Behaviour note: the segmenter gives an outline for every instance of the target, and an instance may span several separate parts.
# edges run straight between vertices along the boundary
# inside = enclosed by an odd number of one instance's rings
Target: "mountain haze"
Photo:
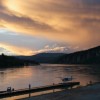
[[[27,60],[32,60],[36,61],[40,63],[54,63],[58,64],[56,63],[60,64],[58,63],[63,64],[100,64],[100,46],[96,47],[86,50],[82,51],[80,51],[68,54],[62,53],[42,53],[30,56],[18,56],[16,57],[22,59]]]

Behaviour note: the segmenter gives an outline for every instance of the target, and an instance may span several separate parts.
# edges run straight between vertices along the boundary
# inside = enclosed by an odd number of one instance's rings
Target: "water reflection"
[[[10,86],[15,89],[26,88],[28,87],[28,84],[31,84],[33,87],[46,85],[49,84],[47,85],[54,83],[60,83],[61,81],[61,79],[57,77],[59,77],[72,76],[75,78],[73,81],[80,81],[82,85],[83,85],[87,84],[90,80],[95,82],[96,81],[100,81],[99,76],[100,78],[100,71],[99,66],[91,67],[92,66],[72,65],[63,65],[43,64],[45,65],[34,66],[30,66],[26,67],[26,66],[18,68],[1,69],[0,70],[0,91],[5,90],[6,90],[6,88]]]

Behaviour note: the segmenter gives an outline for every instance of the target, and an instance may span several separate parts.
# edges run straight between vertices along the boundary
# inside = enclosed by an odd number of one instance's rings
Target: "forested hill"
[[[40,64],[32,60],[31,61],[29,60],[22,60],[12,56],[8,56],[3,54],[1,55],[0,56],[0,68],[11,67],[22,66],[30,64],[34,64],[35,65]]]
[[[54,63],[56,59],[57,59],[63,55],[66,55],[63,53],[40,53],[35,55],[29,56],[15,56],[18,58],[24,60],[32,60],[36,61],[40,63]]]
[[[68,64],[100,64],[100,46],[87,50],[83,51],[81,51],[69,54],[66,54],[58,58],[55,62],[55,63]]]

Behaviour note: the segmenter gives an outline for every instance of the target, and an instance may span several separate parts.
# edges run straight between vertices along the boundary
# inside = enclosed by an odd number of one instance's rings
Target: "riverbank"
[[[69,90],[65,90],[60,92],[58,92],[47,94],[42,95],[29,98],[21,99],[22,100],[100,100],[100,83],[97,83],[95,84],[83,87],[73,89]]]

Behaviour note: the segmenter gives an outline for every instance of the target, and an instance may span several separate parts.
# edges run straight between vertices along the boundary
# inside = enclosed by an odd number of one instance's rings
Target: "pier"
[[[80,82],[69,82],[67,83],[62,83],[50,85],[38,87],[29,88],[16,90],[14,91],[8,92],[6,91],[0,92],[0,98],[4,98],[9,97],[22,95],[32,93],[44,91],[48,90],[57,89],[70,88],[72,88],[74,86],[80,85]]]

